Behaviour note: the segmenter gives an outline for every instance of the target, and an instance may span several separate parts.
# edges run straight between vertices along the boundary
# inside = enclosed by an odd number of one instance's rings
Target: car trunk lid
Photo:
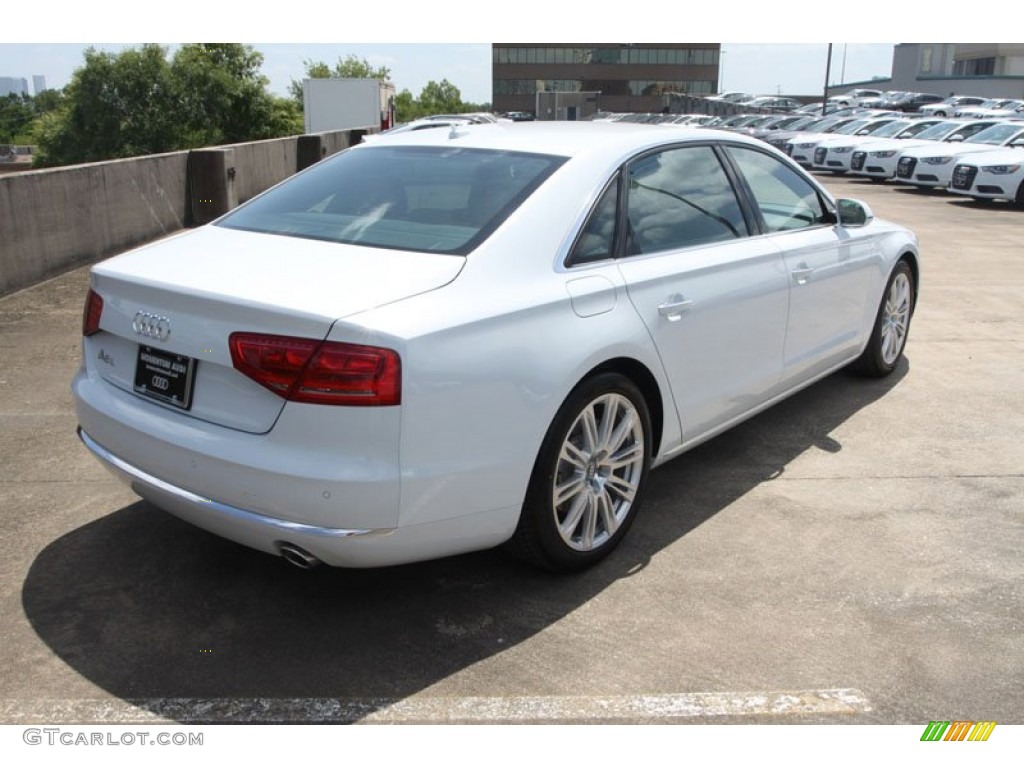
[[[85,338],[85,358],[89,368],[112,385],[135,394],[151,405],[247,432],[262,433],[271,429],[286,400],[234,369],[228,342],[231,333],[244,332],[323,340],[336,320],[440,287],[454,279],[464,265],[464,257],[394,251],[208,226],[128,253],[93,268],[92,286],[104,301],[99,333]]]

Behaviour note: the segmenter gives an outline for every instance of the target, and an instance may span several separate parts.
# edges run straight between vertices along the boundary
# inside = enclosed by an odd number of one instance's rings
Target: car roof
[[[453,129],[438,131],[415,131],[389,136],[384,140],[353,148],[406,145],[411,146],[449,146],[539,153],[568,157],[603,155],[616,156],[675,141],[727,141],[745,143],[764,149],[763,143],[734,134],[711,129],[675,125],[588,121],[578,122],[554,121],[457,126]]]

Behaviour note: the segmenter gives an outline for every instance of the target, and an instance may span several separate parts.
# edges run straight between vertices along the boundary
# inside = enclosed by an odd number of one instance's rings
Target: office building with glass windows
[[[29,95],[27,79],[23,78],[0,77],[0,97],[11,95]]]
[[[532,112],[540,119],[582,119],[596,111],[625,112],[660,112],[666,104],[665,94],[711,95],[717,90],[721,43],[535,43],[494,43],[492,47],[492,81],[493,109],[497,112]]]

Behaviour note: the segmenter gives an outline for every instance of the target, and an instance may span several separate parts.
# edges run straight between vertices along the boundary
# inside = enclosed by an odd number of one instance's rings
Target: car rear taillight
[[[243,374],[289,401],[333,405],[389,406],[401,404],[401,362],[397,352],[385,348],[273,335],[237,332],[230,335],[229,344],[234,367]]]
[[[100,331],[100,323],[103,307],[103,300],[91,287],[88,292],[84,307],[83,315],[82,332],[83,336],[90,336]]]

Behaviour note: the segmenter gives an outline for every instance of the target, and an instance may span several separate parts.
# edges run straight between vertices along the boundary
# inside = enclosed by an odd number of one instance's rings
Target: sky
[[[409,89],[416,97],[427,82],[446,79],[460,89],[464,102],[491,102],[490,43],[504,41],[556,42],[627,40],[649,42],[723,41],[723,89],[761,93],[818,94],[823,88],[828,42],[821,42],[821,10],[803,14],[783,14],[777,4],[739,0],[727,0],[699,6],[652,0],[636,0],[610,6],[612,14],[584,13],[598,4],[573,5],[527,0],[503,4],[466,0],[447,0],[442,4],[409,3],[399,0],[377,7],[365,0],[348,6],[326,0],[306,0],[291,14],[251,13],[247,16],[197,0],[178,0],[172,5],[147,6],[161,9],[160,18],[148,18],[136,0],[96,0],[86,5],[56,0],[55,12],[37,27],[30,23],[0,26],[0,77],[25,77],[44,75],[48,87],[63,87],[84,60],[82,54],[88,44],[108,52],[150,41],[168,45],[200,39],[249,43],[265,56],[262,71],[274,92],[284,96],[292,79],[302,79],[306,58],[332,63],[350,54],[389,68],[398,91]],[[939,40],[956,33],[958,42],[976,41],[972,29],[960,20],[930,29],[913,19],[913,9],[896,10],[891,2],[861,0],[838,11],[844,25],[828,31],[842,32],[847,42],[833,43],[832,83],[863,81],[890,74],[893,44],[880,39],[900,29],[914,29],[919,39]]]

